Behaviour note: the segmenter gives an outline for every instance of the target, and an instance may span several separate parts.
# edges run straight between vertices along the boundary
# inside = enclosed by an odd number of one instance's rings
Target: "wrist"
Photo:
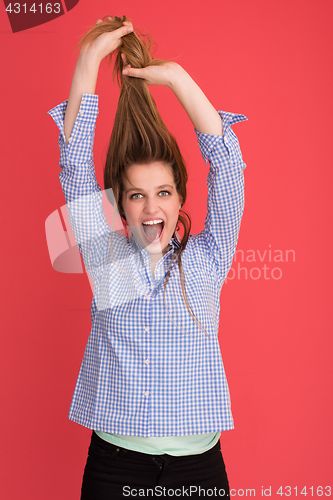
[[[95,52],[88,46],[82,48],[79,54],[78,60],[77,62],[77,66],[81,72],[87,72],[91,71],[98,72],[99,67],[101,60]]]
[[[191,81],[192,80],[190,76],[179,64],[176,63],[172,66],[169,78],[169,88],[175,93],[176,97],[177,95],[181,88],[186,88],[190,80]]]
[[[91,56],[81,50],[77,63],[73,80],[73,84],[74,89],[80,93],[89,93],[93,94],[95,91],[100,63],[97,58]]]

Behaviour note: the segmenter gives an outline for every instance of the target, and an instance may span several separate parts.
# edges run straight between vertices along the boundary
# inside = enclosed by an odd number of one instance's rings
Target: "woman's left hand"
[[[127,64],[125,59],[124,54],[122,55],[125,66],[123,70],[123,75],[137,78],[141,78],[145,80],[148,85],[162,85],[167,86],[171,88],[176,78],[180,76],[183,71],[180,65],[174,62],[170,61],[165,62],[160,65],[156,65],[148,66],[144,68],[133,68]]]
[[[174,93],[184,108],[197,131],[207,134],[218,135],[223,135],[222,122],[220,116],[202,91],[185,70],[177,63],[170,61],[166,61],[159,65],[154,65],[143,68],[132,68],[127,62],[124,54],[121,55],[125,66],[122,75],[144,79],[148,85],[164,85],[170,88]]]

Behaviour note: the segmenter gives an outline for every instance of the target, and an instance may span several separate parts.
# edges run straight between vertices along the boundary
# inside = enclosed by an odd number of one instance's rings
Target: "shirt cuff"
[[[80,105],[79,111],[76,120],[84,121],[95,120],[98,114],[98,95],[92,94],[83,94]],[[59,129],[61,135],[65,140],[64,129],[64,121],[65,113],[67,108],[68,100],[66,100],[50,110],[47,114],[48,114],[53,118]]]
[[[49,111],[48,114],[52,117],[59,129],[60,166],[64,165],[70,156],[71,151],[82,139],[95,126],[95,122],[98,114],[98,95],[92,94],[83,94],[80,104],[80,107],[69,138],[67,146],[64,131],[64,121],[65,113],[67,108],[68,100],[63,102]]]
[[[204,161],[208,164],[209,157],[214,150],[216,145],[222,142],[227,150],[230,155],[230,151],[232,149],[234,142],[235,135],[230,126],[236,123],[247,120],[247,117],[241,114],[231,113],[219,110],[218,112],[222,120],[223,132],[223,136],[210,134],[206,134],[199,132],[195,129],[197,136],[198,144]]]

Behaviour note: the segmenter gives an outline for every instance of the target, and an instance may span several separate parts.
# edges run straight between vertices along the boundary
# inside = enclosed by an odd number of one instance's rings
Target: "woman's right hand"
[[[125,21],[123,24],[123,26],[114,31],[104,33],[98,36],[94,41],[83,46],[80,52],[80,56],[81,60],[92,62],[99,64],[104,58],[110,54],[115,50],[121,46],[122,42],[122,37],[128,34],[133,31],[133,26],[131,22]],[[106,20],[111,22],[112,18],[111,17],[107,17]],[[103,22],[100,18],[96,23],[97,24]]]
[[[67,144],[77,116],[83,94],[95,94],[96,85],[100,62],[115,50],[121,46],[123,36],[134,30],[131,22],[124,22],[123,26],[114,31],[101,34],[97,38],[83,46],[80,52],[73,78],[64,121],[64,131]],[[103,21],[99,19],[96,24],[98,24]],[[113,20],[110,17],[105,20]]]

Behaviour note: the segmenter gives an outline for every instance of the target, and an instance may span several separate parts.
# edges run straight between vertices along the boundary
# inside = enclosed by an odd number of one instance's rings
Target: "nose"
[[[144,212],[149,215],[151,215],[155,214],[159,211],[159,207],[157,201],[155,197],[146,197],[146,200],[144,208]]]

